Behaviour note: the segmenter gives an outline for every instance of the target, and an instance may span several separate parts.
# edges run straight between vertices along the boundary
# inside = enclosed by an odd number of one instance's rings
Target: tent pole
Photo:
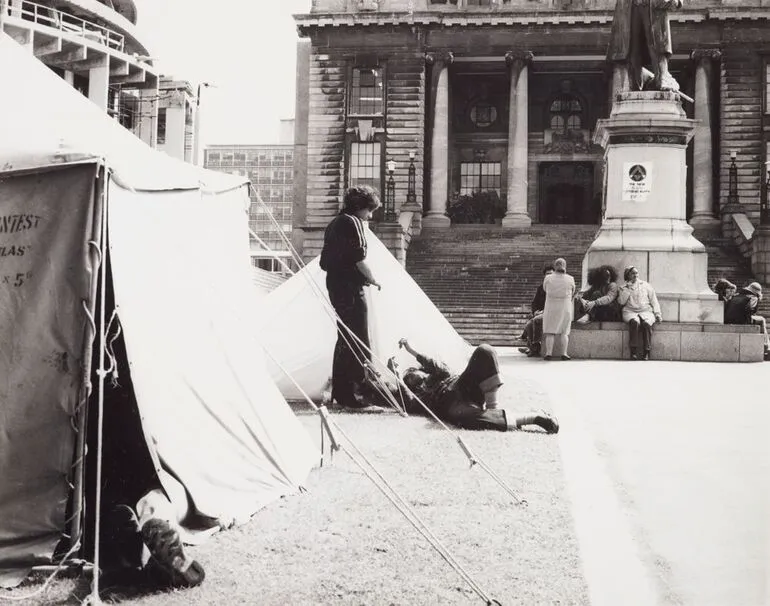
[[[106,336],[105,332],[106,302],[106,257],[108,249],[107,232],[108,203],[107,196],[108,185],[107,181],[109,173],[106,166],[104,167],[105,181],[102,199],[101,228],[101,246],[103,252],[100,269],[100,287],[101,291],[99,315],[99,363],[97,372],[98,378],[98,407],[96,455],[96,471],[94,511],[95,522],[94,529],[94,563],[92,591],[88,604],[101,604],[99,593],[100,567],[100,539],[101,505],[102,463],[104,399],[104,385],[106,373],[104,368],[105,360]]]
[[[76,423],[77,439],[73,476],[74,482],[73,507],[70,548],[74,548],[81,540],[84,508],[85,454],[88,403],[92,392],[91,376],[93,359],[93,342],[96,337],[94,320],[99,280],[98,272],[102,261],[102,251],[103,244],[101,240],[103,205],[103,200],[105,193],[104,181],[105,177],[104,169],[100,167],[96,179],[94,202],[94,218],[91,238],[89,242],[89,265],[92,275],[88,302],[84,302],[87,306],[88,321],[85,331],[83,362],[83,377],[81,383],[81,391]]]

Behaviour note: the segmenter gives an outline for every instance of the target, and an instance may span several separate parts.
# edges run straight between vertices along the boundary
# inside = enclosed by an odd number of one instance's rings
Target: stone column
[[[433,103],[431,120],[430,165],[430,186],[428,202],[428,207],[423,220],[423,226],[430,227],[449,227],[450,220],[446,213],[448,194],[449,156],[449,127],[450,123],[449,102],[449,66],[453,60],[452,52],[440,52],[426,54],[426,62],[431,68],[430,80]]]
[[[709,227],[719,225],[719,220],[713,215],[713,149],[711,107],[711,90],[712,62],[720,58],[721,54],[717,49],[695,50],[691,56],[696,65],[694,116],[697,124],[693,139],[693,213],[689,223],[695,227]]]
[[[109,66],[108,61],[105,56],[104,65],[97,67],[92,67],[89,71],[88,98],[105,112],[107,111],[108,101],[109,71]]]
[[[504,227],[526,227],[531,225],[531,219],[528,214],[528,73],[528,66],[534,55],[528,51],[512,51],[505,54],[505,59],[510,71],[509,122],[508,137],[507,186],[507,211],[502,223]]]

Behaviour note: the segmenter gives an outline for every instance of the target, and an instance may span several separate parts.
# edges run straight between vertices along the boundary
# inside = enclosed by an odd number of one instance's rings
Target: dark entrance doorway
[[[544,162],[539,165],[539,215],[541,223],[562,224],[595,224],[599,222],[601,210],[601,199],[599,195],[594,196],[594,164],[587,162]]]

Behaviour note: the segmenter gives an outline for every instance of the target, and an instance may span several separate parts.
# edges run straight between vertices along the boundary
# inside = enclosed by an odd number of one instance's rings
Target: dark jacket
[[[330,222],[325,231],[324,238],[324,243],[320,258],[320,268],[327,272],[327,288],[361,288],[367,281],[355,265],[366,258],[367,246],[363,222],[355,216],[342,212]]]
[[[546,293],[542,285],[543,284],[539,285],[531,304],[531,310],[534,315],[536,312],[544,310],[546,297]]]
[[[743,291],[733,296],[730,300],[725,303],[724,312],[724,324],[751,324],[751,317],[756,311],[758,304],[757,298]]]

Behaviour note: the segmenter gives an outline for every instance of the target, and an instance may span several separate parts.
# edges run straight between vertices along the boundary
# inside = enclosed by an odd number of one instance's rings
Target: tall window
[[[474,162],[472,163],[461,163],[460,168],[460,195],[467,195],[481,191],[496,191],[499,195],[501,192],[501,163],[497,162]]]
[[[566,93],[558,96],[552,101],[549,109],[550,119],[549,121],[551,130],[562,132],[582,129],[583,119],[583,107],[581,102],[576,96]]]
[[[373,187],[380,193],[381,187],[381,167],[382,163],[381,146],[379,142],[364,143],[360,142],[352,142],[350,150],[349,186],[360,185],[369,185]]]
[[[157,123],[157,144],[161,145],[165,144],[166,138],[166,123],[167,113],[166,108],[161,108],[158,110]]]
[[[350,92],[350,115],[384,115],[384,92],[382,68],[375,68],[353,68]]]

